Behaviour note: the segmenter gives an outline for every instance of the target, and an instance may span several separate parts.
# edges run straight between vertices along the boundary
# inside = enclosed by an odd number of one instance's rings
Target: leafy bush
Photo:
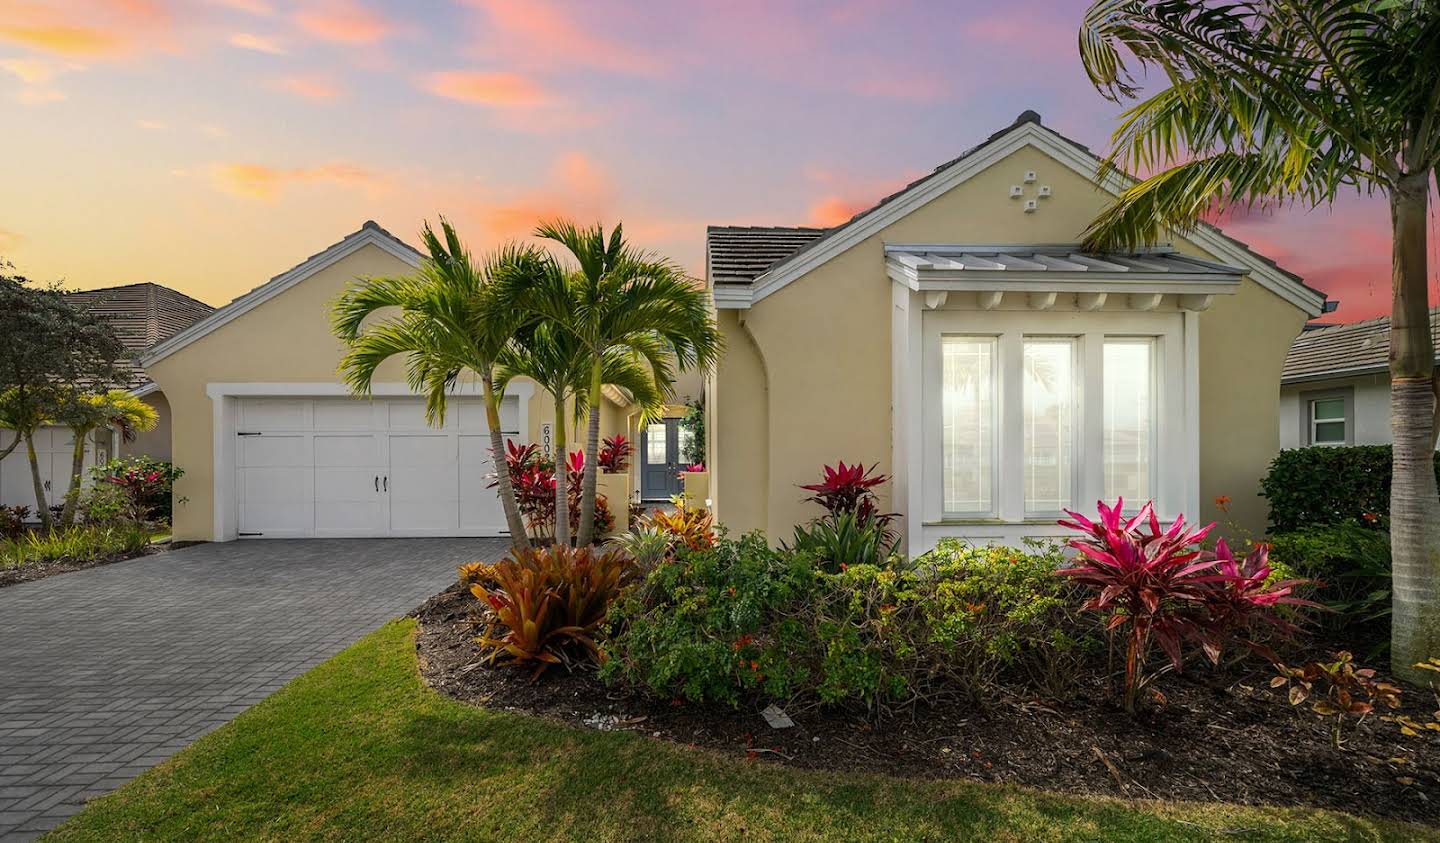
[[[108,511],[106,507],[119,506],[120,511],[101,521],[108,521],[115,517],[133,521],[171,522],[173,515],[173,483],[184,475],[184,471],[168,462],[154,460],[147,456],[132,456],[114,459],[91,470],[96,488],[91,490],[90,497],[98,496],[100,500],[87,503],[91,517],[99,517]],[[106,484],[122,491],[123,497],[118,499],[106,496],[101,490]]]
[[[1333,747],[1339,749],[1342,744],[1342,727],[1347,716],[1362,718],[1373,712],[1378,704],[1393,710],[1400,707],[1401,689],[1396,685],[1376,680],[1376,670],[1355,667],[1351,653],[1343,651],[1334,654],[1332,660],[1315,660],[1296,668],[1276,664],[1278,675],[1271,680],[1271,687],[1289,686],[1288,698],[1291,705],[1298,705],[1315,695],[1319,697],[1312,702],[1312,710],[1317,716],[1334,718],[1331,737]]]
[[[1235,560],[1223,540],[1213,555],[1202,550],[1200,544],[1216,525],[1188,531],[1182,517],[1163,532],[1150,502],[1128,520],[1123,514],[1123,499],[1112,508],[1100,502],[1098,523],[1067,509],[1072,520],[1059,523],[1086,535],[1072,540],[1069,545],[1081,553],[1074,565],[1056,572],[1097,592],[1082,608],[1106,615],[1106,630],[1127,629],[1122,703],[1128,712],[1135,712],[1142,694],[1159,674],[1150,665],[1150,647],[1157,644],[1168,658],[1170,668],[1181,670],[1184,644],[1197,641],[1208,659],[1217,664],[1226,641],[1262,621],[1283,629],[1285,623],[1272,612],[1276,605],[1306,603],[1291,594],[1294,582],[1279,582],[1268,588],[1267,546],[1261,545],[1241,563]]]
[[[697,399],[687,402],[687,411],[680,424],[691,433],[681,457],[687,465],[703,465],[706,460],[706,436],[704,403]]]
[[[655,568],[670,555],[672,548],[672,535],[656,527],[640,525],[633,531],[624,533],[611,540],[611,545],[622,550],[631,556],[640,570],[647,572]]]
[[[1311,580],[1319,587],[1315,596],[1333,611],[1320,616],[1319,621],[1334,630],[1379,640],[1387,639],[1391,599],[1391,555],[1388,529],[1366,526],[1358,522],[1343,522],[1276,534],[1270,536],[1272,564],[1283,563],[1297,576]]]
[[[1392,455],[1388,444],[1342,447],[1310,447],[1283,451],[1274,459],[1261,483],[1262,494],[1270,503],[1270,532],[1288,532],[1316,526],[1343,523],[1373,523],[1389,513]],[[1436,473],[1440,479],[1440,461],[1436,462]]]
[[[30,508],[26,506],[0,506],[0,540],[13,539],[20,537],[27,532],[26,522],[30,515]]]
[[[126,522],[108,525],[81,524],[45,532],[33,532],[16,539],[0,542],[0,566],[17,567],[21,565],[61,561],[88,562],[109,557],[136,553],[148,545],[151,537],[149,529],[142,524]]]
[[[564,663],[577,647],[598,659],[601,652],[592,638],[614,600],[633,577],[634,561],[620,550],[598,553],[589,547],[574,549],[554,545],[548,548],[517,551],[493,566],[494,588],[479,584],[471,585],[471,592],[491,609],[495,620],[477,641],[492,663],[502,658],[517,664],[537,663],[537,675],[551,664]]]
[[[1023,552],[1000,548],[970,548],[958,542],[945,542],[919,564],[855,565],[835,573],[820,571],[806,553],[771,549],[758,533],[737,541],[723,540],[708,550],[679,552],[612,608],[607,680],[649,687],[657,695],[736,705],[752,694],[809,704],[878,706],[958,697],[982,703],[1003,675],[1058,695],[1068,691],[1081,659],[1099,644],[1087,633],[1095,626],[1079,616],[1070,583],[1052,576],[1062,557],[1056,547]]]
[[[521,514],[532,537],[545,538],[553,536],[556,517],[555,503],[556,479],[554,462],[539,451],[539,444],[516,445],[506,441],[506,464]],[[584,457],[583,452],[572,452],[567,461],[567,503],[572,532],[578,530]],[[602,535],[611,531],[614,525],[614,517],[604,496],[598,496],[596,500],[594,524],[596,535]],[[499,484],[493,480],[489,485],[493,489]]]

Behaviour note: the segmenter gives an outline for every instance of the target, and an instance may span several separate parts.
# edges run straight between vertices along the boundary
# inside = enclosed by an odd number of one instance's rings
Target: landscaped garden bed
[[[1306,709],[1289,707],[1283,691],[1268,688],[1272,672],[1261,668],[1218,677],[1197,671],[1169,677],[1165,685],[1166,704],[1131,718],[1110,699],[1101,681],[1088,682],[1064,703],[1018,692],[976,707],[959,704],[905,708],[884,715],[827,708],[787,711],[795,726],[771,729],[757,704],[735,707],[691,703],[607,686],[592,665],[550,669],[536,679],[528,669],[488,669],[475,647],[479,609],[469,591],[458,586],[435,596],[414,612],[419,624],[417,647],[422,676],[434,688],[452,698],[491,708],[538,715],[581,727],[629,731],[761,763],[843,771],[867,771],[907,777],[1002,782],[1073,793],[1140,798],[1318,807],[1430,823],[1440,822],[1440,804],[1428,797],[1440,780],[1440,740],[1403,738],[1396,724],[1373,717],[1346,731],[1344,749],[1330,746],[1329,724]],[[1430,721],[1435,698],[1416,690],[1396,713]]]
[[[64,534],[36,541],[56,545],[59,555],[49,558],[27,555],[25,550],[19,550],[21,561],[14,560],[7,552],[12,548],[0,546],[0,588],[41,579],[54,575],[88,569],[166,551],[170,545],[149,543],[135,546],[139,539],[126,536],[118,536],[107,531],[87,531],[82,535],[72,535],[70,541],[78,549],[68,553],[57,547],[66,541]]]

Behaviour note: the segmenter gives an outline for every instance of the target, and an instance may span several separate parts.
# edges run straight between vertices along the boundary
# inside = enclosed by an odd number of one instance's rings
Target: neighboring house
[[[330,330],[330,306],[357,277],[412,273],[422,262],[420,253],[373,222],[155,346],[141,360],[173,407],[173,461],[187,473],[177,482],[174,535],[181,540],[331,536],[474,536],[503,534],[507,527],[489,476],[493,471],[485,414],[474,382],[459,383],[443,428],[426,425],[423,399],[414,396],[406,383],[403,359],[390,360],[376,373],[372,399],[353,398],[336,373],[345,348]],[[500,411],[504,433],[516,439],[546,443],[554,405],[531,381],[512,383]],[[603,437],[623,432],[634,438],[636,411],[615,390],[606,390],[601,425]]]
[[[1315,327],[1302,333],[1293,343],[1281,377],[1279,430],[1281,448],[1332,445],[1391,444],[1389,363],[1390,318],[1383,317],[1347,324]],[[1436,351],[1440,354],[1440,307],[1429,311]]]
[[[1055,520],[1064,507],[1093,513],[1096,499],[1123,496],[1131,507],[1153,498],[1162,518],[1219,519],[1214,497],[1232,498],[1231,518],[1258,532],[1266,520],[1257,482],[1279,447],[1277,386],[1289,346],[1306,321],[1324,310],[1325,296],[1212,226],[1138,254],[1082,254],[1075,245],[1090,222],[1128,181],[1117,175],[1096,186],[1097,157],[1028,113],[984,142],[834,229],[711,227],[707,240],[707,274],[727,347],[707,394],[710,486],[716,517],[734,532],[761,528],[775,541],[819,512],[797,485],[817,481],[823,464],[862,461],[895,479],[881,490],[883,510],[898,512],[907,550],[922,553],[946,535],[982,542],[1058,536]]]
[[[214,308],[167,287],[149,282],[69,293],[65,298],[72,304],[107,317],[123,345],[137,355],[212,312]],[[132,442],[125,442],[112,431],[97,432],[86,448],[85,469],[114,456],[147,455],[160,460],[170,460],[170,409],[165,396],[143,371],[127,360],[122,367],[130,371],[132,390],[156,409],[159,421],[154,430],[139,434]],[[65,427],[47,427],[36,431],[35,440],[42,484],[51,504],[58,503],[68,485],[73,462],[73,437]],[[0,505],[36,506],[29,461],[23,445],[0,463]],[[0,448],[8,444],[12,433],[0,429]]]

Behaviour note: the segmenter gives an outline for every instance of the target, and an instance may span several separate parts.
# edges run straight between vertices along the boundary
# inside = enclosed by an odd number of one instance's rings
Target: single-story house
[[[1279,448],[1277,384],[1293,339],[1325,306],[1325,296],[1211,225],[1139,253],[1099,254],[1079,250],[1080,234],[1128,180],[1118,174],[1096,185],[1097,157],[1027,113],[983,142],[836,228],[711,227],[707,239],[707,277],[728,349],[707,389],[710,491],[716,517],[734,532],[759,528],[776,540],[819,512],[797,485],[817,481],[823,464],[861,461],[894,478],[881,492],[883,509],[898,513],[907,550],[922,553],[947,535],[987,543],[1059,535],[1055,519],[1064,507],[1093,511],[1095,500],[1123,496],[1132,507],[1152,498],[1162,517],[1229,518],[1259,532],[1266,519],[1257,481]],[[1233,500],[1227,517],[1213,503],[1220,495]]]
[[[1315,445],[1391,444],[1391,422],[1389,364],[1390,317],[1382,317],[1353,323],[1313,327],[1295,338],[1285,362],[1280,387],[1280,446],[1287,449]],[[1440,307],[1430,310],[1430,322],[1436,350],[1440,355]]]
[[[423,259],[418,251],[370,220],[363,227],[152,348],[141,362],[163,391],[173,409],[172,444],[174,462],[187,472],[175,486],[174,536],[181,540],[331,536],[479,536],[504,534],[508,525],[487,477],[493,470],[485,414],[474,382],[459,383],[443,427],[427,426],[423,401],[408,389],[402,359],[388,360],[375,377],[372,399],[354,398],[336,373],[345,348],[330,330],[330,306],[356,278],[413,273]],[[521,379],[511,385],[501,407],[506,437],[553,447],[553,401],[531,381]],[[602,435],[650,436],[637,428],[639,413],[620,392],[607,388],[602,406]],[[668,439],[666,422],[659,422],[655,438]],[[631,467],[638,476],[640,458]]]
[[[108,318],[122,344],[135,355],[141,353],[212,312],[213,307],[160,284],[147,282],[68,293],[65,300]],[[127,443],[113,431],[98,431],[86,445],[85,469],[116,456],[146,455],[159,460],[171,460],[170,409],[164,394],[142,369],[122,360],[122,368],[130,372],[131,390],[156,409],[159,423],[153,430],[138,434],[134,440]],[[43,486],[50,504],[56,504],[68,486],[73,461],[73,437],[66,427],[50,426],[38,430],[34,438]],[[0,462],[0,505],[35,507],[35,495],[27,456],[22,446]],[[8,446],[13,433],[0,429],[0,448]]]

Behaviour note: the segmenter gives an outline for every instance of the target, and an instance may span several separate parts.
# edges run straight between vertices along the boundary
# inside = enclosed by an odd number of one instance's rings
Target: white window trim
[[[1078,394],[1077,398],[1074,508],[1087,513],[1103,495],[1103,408],[1093,396],[1102,395],[1104,339],[1128,336],[1155,338],[1156,426],[1154,497],[1159,514],[1168,519],[1198,508],[1198,313],[1175,311],[1136,312],[924,310],[914,293],[896,292],[895,330],[912,329],[914,334],[896,337],[898,375],[895,431],[898,499],[907,518],[907,545],[911,554],[924,553],[944,536],[1013,543],[1023,536],[1058,538],[1065,534],[1049,515],[1024,511],[1022,399],[1007,400],[1006,390],[1023,389],[1023,337],[1077,337]],[[999,336],[999,424],[997,428],[996,512],[988,518],[946,516],[943,507],[940,335]],[[909,447],[902,441],[908,432],[921,447]]]
[[[1354,441],[1354,403],[1353,388],[1342,388],[1301,393],[1301,403],[1302,427],[1306,446],[1333,447],[1343,447],[1352,445]],[[1315,438],[1317,421],[1314,414],[1314,406],[1317,401],[1340,400],[1342,404],[1342,413],[1339,418],[1322,420],[1326,422],[1340,421],[1344,427],[1343,440],[1336,442],[1320,442]]]
[[[1080,460],[1083,452],[1085,422],[1083,396],[1083,387],[1085,367],[1082,351],[1084,345],[1081,338],[1074,335],[1027,333],[1022,341],[1069,341],[1071,375],[1080,374],[1080,383],[1073,388],[1070,398],[1071,405],[1069,446],[1071,466],[1069,496],[1071,509],[1080,500],[1081,482]],[[1030,509],[1028,503],[1024,501],[1024,482],[1023,473],[1027,468],[1024,452],[1023,428],[1021,434],[1021,457],[1020,468],[1022,475],[1020,482],[1023,509],[1027,520],[1057,518],[1064,514],[1061,509]],[[1022,403],[1021,420],[1023,425],[1024,382],[1022,378],[1020,399]]]

